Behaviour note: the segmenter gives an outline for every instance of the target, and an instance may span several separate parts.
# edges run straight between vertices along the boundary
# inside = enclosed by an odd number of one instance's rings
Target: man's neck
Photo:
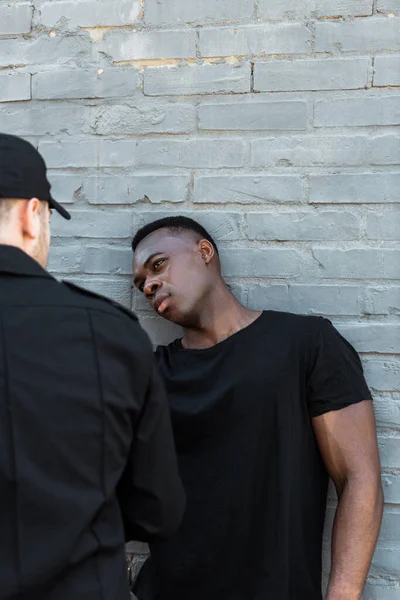
[[[23,244],[21,240],[16,238],[15,236],[11,236],[4,233],[0,233],[0,245],[4,246],[15,247],[21,250],[25,251],[23,247]]]
[[[187,349],[201,349],[211,347],[226,339],[249,325],[259,317],[261,313],[244,307],[233,295],[224,282],[223,284],[214,289],[208,298],[203,311],[199,316],[199,321],[197,327],[185,328],[182,343],[183,347]]]

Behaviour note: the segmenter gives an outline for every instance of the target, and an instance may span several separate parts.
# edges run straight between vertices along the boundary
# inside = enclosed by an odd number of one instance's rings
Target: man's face
[[[140,242],[135,252],[133,268],[135,285],[145,296],[150,305],[159,315],[172,322],[185,327],[196,326],[201,308],[212,285],[212,274],[203,260],[200,248],[200,242],[196,240],[196,235],[191,232],[172,232],[167,229],[161,229],[150,234]]]

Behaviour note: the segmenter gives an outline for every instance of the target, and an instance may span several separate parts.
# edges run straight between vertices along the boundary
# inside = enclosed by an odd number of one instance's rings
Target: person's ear
[[[207,266],[210,263],[213,258],[215,254],[215,250],[213,244],[207,240],[204,239],[199,242],[199,251],[203,261],[204,261]]]
[[[20,216],[21,227],[24,235],[25,236],[32,240],[39,237],[41,229],[41,213],[42,205],[41,201],[36,198],[33,198],[25,202],[21,203]]]

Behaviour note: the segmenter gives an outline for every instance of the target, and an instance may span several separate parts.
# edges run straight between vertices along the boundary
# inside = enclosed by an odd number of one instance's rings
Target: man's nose
[[[152,297],[157,291],[161,286],[161,282],[154,280],[148,280],[145,285],[144,288],[144,293],[146,297],[148,299]]]

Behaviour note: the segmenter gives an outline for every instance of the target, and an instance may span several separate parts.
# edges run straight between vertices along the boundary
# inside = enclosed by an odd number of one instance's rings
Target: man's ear
[[[199,250],[200,254],[206,265],[209,264],[215,255],[215,250],[213,244],[207,240],[204,239],[199,242]]]
[[[41,202],[36,198],[33,198],[29,200],[21,203],[20,212],[19,216],[22,230],[24,235],[30,239],[35,239],[39,236],[40,232],[41,222],[41,215],[40,213],[42,206]]]

